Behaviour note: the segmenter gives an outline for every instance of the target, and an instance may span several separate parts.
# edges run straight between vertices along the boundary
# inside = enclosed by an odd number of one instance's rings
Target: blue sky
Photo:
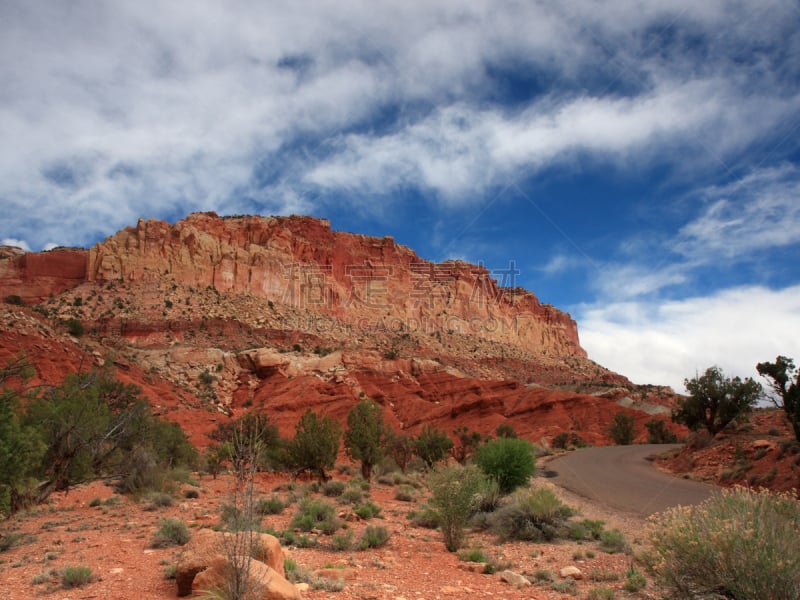
[[[431,260],[459,258],[501,270],[515,263],[520,284],[573,315],[590,357],[640,383],[661,383],[682,389],[682,379],[716,363],[732,374],[754,375],[754,363],[783,354],[800,358],[800,8],[791,0],[653,2],[648,0],[311,2],[213,1],[9,1],[0,6],[0,240],[34,250],[60,245],[88,246],[143,217],[174,221],[197,209],[223,214],[309,214],[330,219],[335,229],[393,237]]]

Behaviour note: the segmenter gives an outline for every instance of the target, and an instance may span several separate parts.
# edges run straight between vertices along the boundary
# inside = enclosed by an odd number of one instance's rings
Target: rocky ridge
[[[432,264],[390,239],[332,231],[327,221],[305,217],[222,217],[200,212],[172,225],[162,221],[141,221],[87,250],[65,248],[39,254],[7,250],[0,255],[0,298],[13,299],[6,318],[35,320],[27,338],[20,327],[10,326],[1,353],[7,355],[41,344],[35,336],[64,337],[64,324],[78,321],[86,333],[66,341],[99,362],[111,357],[126,374],[170,401],[168,410],[202,446],[207,432],[224,416],[247,410],[265,410],[287,434],[307,406],[342,420],[353,403],[368,395],[386,407],[389,423],[413,434],[426,422],[449,431],[462,425],[488,434],[505,422],[527,438],[545,441],[563,431],[578,432],[588,443],[604,443],[607,425],[620,409],[644,423],[671,401],[664,389],[634,387],[627,379],[592,362],[580,346],[576,323],[564,312],[539,302],[533,293],[514,287],[502,287],[485,268],[456,261]]]

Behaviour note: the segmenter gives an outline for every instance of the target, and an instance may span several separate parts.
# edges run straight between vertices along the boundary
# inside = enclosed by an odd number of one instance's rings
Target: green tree
[[[309,407],[297,424],[294,438],[290,441],[287,447],[288,462],[294,470],[314,472],[321,483],[330,479],[326,472],[333,468],[340,447],[341,427],[338,422],[326,416],[321,419]]]
[[[800,442],[800,370],[796,368],[793,359],[778,355],[774,363],[764,362],[757,364],[757,370],[760,375],[769,378],[773,393],[770,397],[774,404],[784,410],[794,432],[796,439]]]
[[[433,428],[426,424],[417,438],[414,443],[416,455],[427,464],[428,469],[432,469],[434,464],[444,459],[452,447],[453,443],[449,436],[444,432],[437,429]]]
[[[490,441],[478,448],[474,457],[475,464],[488,476],[496,480],[502,493],[506,494],[521,486],[526,485],[529,479],[535,472],[535,459],[532,444],[526,440],[516,438],[502,437]]]
[[[383,417],[383,409],[373,401],[369,399],[360,402],[351,409],[347,417],[347,429],[344,435],[344,443],[348,456],[353,459],[361,461],[361,475],[366,480],[370,480],[373,467],[381,461],[384,455],[384,445],[386,433]]]
[[[428,480],[428,485],[432,495],[429,503],[437,513],[446,548],[453,553],[463,545],[466,525],[480,503],[481,493],[486,488],[486,478],[482,471],[474,466],[453,465],[437,469],[431,474]]]
[[[32,371],[22,357],[8,361],[0,370],[0,397],[0,517],[7,515],[21,508],[22,495],[21,491],[28,487],[29,480],[39,465],[45,449],[38,431],[35,427],[23,424],[18,392],[4,385],[8,379],[17,378],[24,382],[32,375]]]
[[[747,416],[762,393],[761,385],[750,378],[742,380],[738,377],[727,378],[719,367],[713,366],[707,369],[704,374],[685,380],[685,387],[689,394],[688,398],[679,401],[677,409],[673,410],[672,417],[674,422],[681,423],[694,430],[704,427],[712,436],[718,433],[735,420],[741,420]]]
[[[634,417],[621,411],[616,413],[608,428],[608,434],[616,445],[628,445],[632,444],[635,438]]]
[[[210,437],[220,443],[230,445],[228,458],[235,470],[239,469],[237,462],[240,457],[249,457],[252,453],[252,447],[258,448],[257,467],[274,468],[279,461],[279,457],[283,449],[284,442],[280,437],[277,427],[270,422],[268,416],[263,413],[248,413],[237,419],[220,424],[211,432]]]

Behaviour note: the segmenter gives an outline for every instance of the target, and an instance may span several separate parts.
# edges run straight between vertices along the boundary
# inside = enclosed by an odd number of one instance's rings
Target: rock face
[[[26,253],[16,248],[0,247],[0,298],[15,295],[27,303],[39,303],[51,296],[73,288],[86,280],[89,253],[82,249],[56,249],[46,252]]]
[[[391,237],[377,238],[331,230],[329,221],[305,217],[265,217],[253,216],[221,218],[212,213],[197,213],[173,225],[158,220],[140,221],[135,228],[127,228],[89,250],[87,278],[93,281],[151,282],[166,277],[180,285],[214,289],[223,293],[254,295],[303,311],[337,319],[338,323],[357,328],[384,327],[399,333],[410,331],[451,331],[518,346],[539,354],[586,357],[580,346],[576,324],[569,315],[538,301],[534,294],[518,287],[499,287],[497,280],[512,285],[517,274],[513,266],[492,274],[485,268],[457,261],[434,263],[422,259],[408,248],[395,243]]]

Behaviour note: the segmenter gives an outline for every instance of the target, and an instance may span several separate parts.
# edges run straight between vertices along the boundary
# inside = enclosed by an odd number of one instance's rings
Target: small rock
[[[562,578],[565,578],[569,577],[576,580],[579,580],[583,578],[583,574],[579,568],[574,566],[568,566],[561,569],[559,573]]]

